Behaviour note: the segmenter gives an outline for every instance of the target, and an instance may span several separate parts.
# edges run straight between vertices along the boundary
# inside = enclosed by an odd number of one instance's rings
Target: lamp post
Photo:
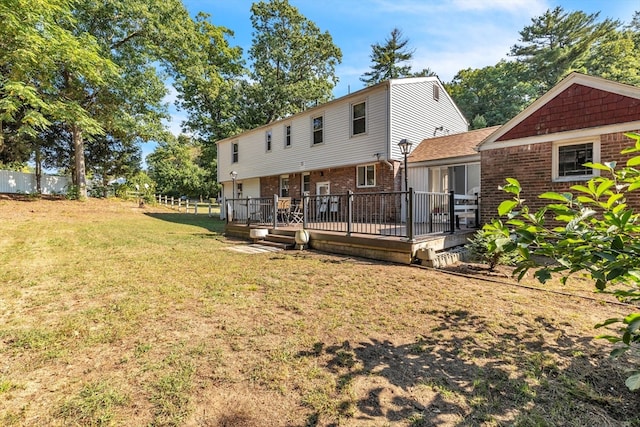
[[[404,157],[404,183],[405,191],[407,192],[406,197],[408,203],[408,178],[407,161],[407,157],[410,152],[412,144],[407,138],[401,140],[398,144],[400,150]]]
[[[236,198],[236,180],[238,173],[234,170],[235,171],[231,171],[230,174],[232,181],[232,190],[233,197],[234,201]]]
[[[407,236],[409,241],[413,241],[413,227],[411,215],[412,206],[411,208],[410,204],[409,192],[408,183],[408,178],[407,157],[410,152],[412,144],[408,139],[404,138],[398,144],[400,150],[404,157],[404,176],[405,196],[405,200]]]

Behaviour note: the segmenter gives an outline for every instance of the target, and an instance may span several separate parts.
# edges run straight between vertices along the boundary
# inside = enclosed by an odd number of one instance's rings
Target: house
[[[500,127],[494,126],[486,128],[456,134],[424,139],[408,158],[409,184],[414,190],[443,193],[452,190],[457,194],[475,194],[480,192],[480,154],[476,149],[477,145]]]
[[[403,157],[398,146],[399,140],[406,139],[415,142],[446,133],[459,133],[467,130],[467,121],[447,93],[437,76],[389,80],[366,88],[295,115],[217,142],[218,164],[218,180],[223,186],[225,199],[274,196],[300,198],[304,192],[313,195],[345,193],[349,190],[356,192],[379,192],[401,191],[400,169]]]
[[[623,149],[631,146],[632,142],[623,133],[640,130],[640,88],[578,73],[572,73],[515,117],[487,137],[478,147],[481,159],[481,222],[487,222],[497,216],[497,206],[509,196],[498,190],[498,186],[503,185],[507,177],[517,178],[523,187],[522,196],[530,207],[537,209],[546,204],[538,195],[548,191],[569,192],[572,185],[579,184],[599,174],[599,171],[583,166],[584,162],[601,162],[614,161],[624,163],[632,155],[620,155]],[[630,202],[640,206],[640,196]]]

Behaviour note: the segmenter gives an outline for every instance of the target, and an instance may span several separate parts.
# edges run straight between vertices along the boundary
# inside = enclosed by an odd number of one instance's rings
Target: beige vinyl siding
[[[391,88],[391,117],[390,144],[393,155],[392,157],[399,160],[403,157],[397,145],[401,139],[406,138],[413,142],[413,149],[424,139],[433,137],[435,128],[442,126],[449,131],[449,135],[467,131],[468,126],[465,119],[447,95],[444,89],[435,78],[428,78],[392,81]],[[440,96],[438,101],[433,99],[433,85],[440,85]],[[442,136],[442,132],[437,135]]]
[[[272,130],[272,150],[265,153],[265,127],[244,133],[237,137],[222,141],[218,145],[219,161],[218,168],[220,181],[228,181],[231,170],[237,171],[239,179],[301,172],[350,165],[369,163],[376,160],[375,153],[380,153],[382,158],[386,158],[387,136],[387,91],[384,85],[360,96],[348,97],[341,101],[329,103],[325,108],[316,108],[306,113],[302,113],[282,121],[270,124],[268,128]],[[351,137],[351,103],[367,101],[367,133]],[[320,115],[324,116],[324,143],[312,145],[312,118]],[[239,146],[239,163],[231,164],[231,144],[237,140]],[[291,124],[291,147],[284,148],[285,124]]]

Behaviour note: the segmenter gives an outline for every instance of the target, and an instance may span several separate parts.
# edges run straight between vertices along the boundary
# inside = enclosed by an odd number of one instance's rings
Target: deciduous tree
[[[251,20],[254,31],[252,46],[249,51],[251,63],[251,82],[243,85],[243,107],[244,117],[240,120],[245,128],[259,126],[301,111],[307,108],[332,99],[332,91],[338,79],[335,73],[335,66],[341,62],[342,54],[329,33],[321,31],[314,22],[310,21],[286,0],[270,0],[253,3]]]

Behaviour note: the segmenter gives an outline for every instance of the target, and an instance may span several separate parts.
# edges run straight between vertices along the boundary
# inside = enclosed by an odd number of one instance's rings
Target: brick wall
[[[548,191],[563,192],[570,192],[570,186],[577,184],[584,184],[584,181],[566,182],[552,182],[552,142],[481,151],[481,222],[486,223],[491,219],[497,217],[497,207],[502,201],[510,198],[508,194],[497,188],[506,183],[505,179],[509,177],[518,179],[523,190],[521,196],[529,207],[536,210],[546,204],[544,199],[539,199],[538,195]],[[632,155],[620,155],[623,149],[632,146],[632,141],[621,133],[601,135],[601,162],[608,162],[614,160],[623,165]],[[629,198],[629,203],[637,210],[640,206],[640,192],[636,191]]]
[[[310,195],[316,195],[316,184],[320,182],[330,182],[330,192],[333,194],[343,194],[350,190],[356,193],[401,191],[402,182],[399,170],[399,163],[395,163],[393,169],[381,162],[376,164],[376,187],[356,188],[356,166],[340,168],[335,168],[310,172]],[[261,197],[271,197],[275,194],[279,194],[280,182],[280,176],[269,176],[260,178]],[[301,172],[294,174],[289,174],[289,192],[291,197],[297,199],[301,198],[302,192],[301,186],[302,178]]]

